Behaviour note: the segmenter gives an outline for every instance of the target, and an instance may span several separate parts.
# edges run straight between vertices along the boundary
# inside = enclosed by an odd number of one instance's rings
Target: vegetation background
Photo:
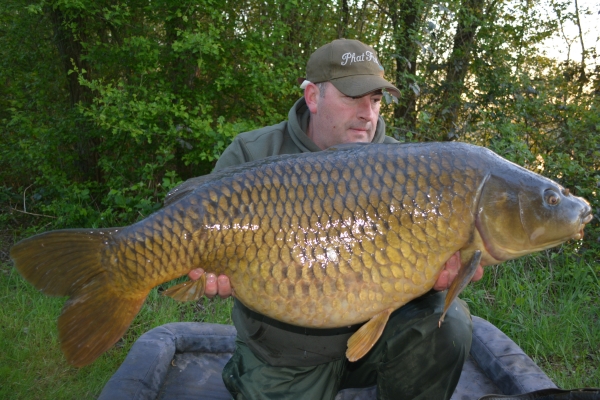
[[[338,37],[355,38],[374,45],[386,69],[386,77],[404,92],[398,103],[390,102],[382,109],[389,135],[406,142],[460,140],[489,147],[505,157],[553,179],[590,201],[596,215],[583,241],[489,270],[482,282],[471,286],[465,295],[473,311],[507,332],[561,387],[600,386],[600,212],[600,69],[597,34],[585,37],[581,18],[598,15],[598,3],[591,9],[572,0],[335,0],[327,2],[312,0],[178,0],[2,0],[0,6],[0,296],[3,306],[0,317],[0,398],[95,398],[137,337],[152,327],[169,321],[204,320],[228,323],[228,301],[179,305],[161,299],[155,290],[125,339],[92,366],[77,370],[66,365],[58,350],[55,324],[63,299],[45,298],[24,282],[11,267],[7,250],[17,240],[52,228],[127,226],[160,208],[165,193],[186,178],[210,172],[216,159],[237,133],[285,120],[290,107],[302,94],[295,80],[303,75],[307,58],[314,49]],[[544,53],[544,42],[554,37],[567,55],[560,62]],[[574,36],[567,36],[567,26],[573,27]]]

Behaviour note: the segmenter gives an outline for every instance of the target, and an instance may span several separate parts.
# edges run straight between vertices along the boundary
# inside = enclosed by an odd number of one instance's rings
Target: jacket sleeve
[[[219,158],[213,170],[215,172],[231,166],[239,165],[252,160],[249,153],[246,148],[243,142],[238,136],[225,150]]]
[[[297,153],[301,151],[294,143],[287,131],[287,123],[285,121],[276,125],[266,127],[253,131],[241,133],[237,135],[233,142],[227,147],[217,162],[213,172],[218,171],[227,167],[239,165],[247,162],[265,158],[270,156],[282,154]]]

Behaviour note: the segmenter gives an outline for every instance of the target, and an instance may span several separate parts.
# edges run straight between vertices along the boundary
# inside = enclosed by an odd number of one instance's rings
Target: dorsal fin
[[[188,179],[167,193],[164,200],[164,207],[171,205],[192,193],[197,187],[210,180],[215,178],[209,174]]]
[[[247,169],[252,167],[252,165],[258,162],[251,162],[228,167],[216,172],[209,174],[191,178],[185,181],[167,193],[164,200],[164,208],[186,197],[195,191],[196,189],[204,184]]]

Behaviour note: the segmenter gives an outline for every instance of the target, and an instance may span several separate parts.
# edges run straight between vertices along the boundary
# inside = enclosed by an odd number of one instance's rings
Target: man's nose
[[[358,118],[365,120],[371,120],[373,116],[374,111],[371,102],[370,96],[363,96],[363,97],[356,99],[357,105],[357,114]]]

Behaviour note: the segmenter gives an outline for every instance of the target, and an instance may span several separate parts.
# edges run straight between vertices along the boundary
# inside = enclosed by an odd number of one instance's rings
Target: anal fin
[[[449,308],[452,303],[469,283],[473,277],[481,261],[482,253],[480,250],[476,250],[467,265],[463,265],[451,285],[446,296],[444,309],[439,321],[439,327],[443,322],[446,314]]]
[[[358,360],[368,353],[380,337],[390,316],[394,309],[391,308],[384,310],[374,316],[349,338],[347,345],[346,357],[347,357],[349,361],[353,362]]]
[[[174,286],[162,292],[163,295],[171,297],[175,300],[183,302],[190,301],[196,301],[200,299],[204,294],[205,290],[206,279],[206,275],[204,272],[198,280],[192,281],[187,281],[180,284]]]

